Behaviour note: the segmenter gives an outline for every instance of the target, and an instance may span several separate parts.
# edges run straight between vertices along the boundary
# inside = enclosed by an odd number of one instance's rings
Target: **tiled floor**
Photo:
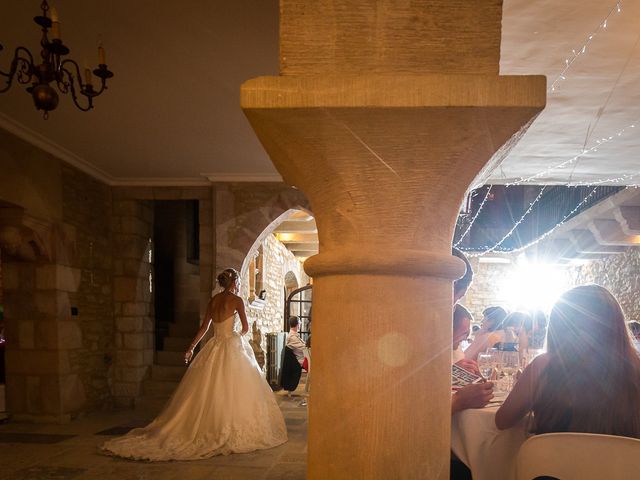
[[[277,448],[246,454],[214,457],[210,459],[190,462],[165,462],[155,463],[137,462],[105,456],[98,453],[98,446],[108,438],[106,430],[122,431],[128,426],[144,424],[158,412],[123,411],[93,414],[65,425],[48,425],[8,423],[0,426],[0,480],[85,480],[89,479],[160,480],[304,480],[306,472],[306,456],[307,408],[300,405],[301,397],[288,397],[276,394],[288,426],[289,442]]]

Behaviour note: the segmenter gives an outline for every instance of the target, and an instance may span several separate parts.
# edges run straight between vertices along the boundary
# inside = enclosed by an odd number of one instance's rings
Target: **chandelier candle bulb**
[[[56,21],[53,21],[51,27],[51,36],[53,40],[59,40],[61,39],[60,26],[60,22]]]
[[[87,86],[91,86],[92,84],[92,76],[91,71],[89,68],[85,68],[84,70],[85,76],[85,82]]]
[[[54,6],[51,9],[51,19],[52,23],[51,28],[51,35],[52,39],[61,39],[61,32],[59,18],[57,10]]]
[[[98,46],[99,64],[100,65],[106,65],[106,57],[105,50],[101,44]]]

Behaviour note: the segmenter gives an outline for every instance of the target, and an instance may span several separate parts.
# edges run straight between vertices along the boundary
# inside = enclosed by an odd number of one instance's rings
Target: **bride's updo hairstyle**
[[[233,285],[239,277],[239,272],[232,268],[226,269],[217,276],[217,280],[221,287],[227,289]]]

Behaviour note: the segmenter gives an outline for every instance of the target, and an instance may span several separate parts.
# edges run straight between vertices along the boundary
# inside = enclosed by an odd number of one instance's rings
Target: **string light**
[[[594,187],[589,194],[580,201],[576,207],[563,217],[561,221],[548,231],[541,236],[529,243],[516,249],[511,250],[510,253],[518,253],[527,249],[536,244],[540,242],[549,236],[557,229],[562,225],[578,211],[597,191],[599,187]]]
[[[513,249],[500,249],[499,252],[517,253],[521,252],[537,244],[549,236],[568,220],[597,192],[598,187],[594,187],[570,212],[563,217],[561,221],[548,231],[536,239],[523,246]],[[479,257],[497,249],[498,244],[497,244],[483,252],[467,255],[470,257]],[[473,251],[469,248],[463,248],[464,251]],[[522,217],[518,223],[520,223],[523,219]],[[503,238],[499,243],[504,242]],[[631,187],[625,187],[626,189]],[[512,233],[511,231],[508,235]]]
[[[522,216],[506,234],[493,246],[486,250],[482,252],[468,255],[470,257],[479,257],[496,250],[501,246],[504,241],[508,239],[529,214],[542,197],[545,190],[547,186],[543,186],[534,201],[530,203],[528,208]]]
[[[549,167],[542,171],[528,177],[521,177],[516,181],[507,183],[504,185],[509,186],[518,185],[530,182],[533,180],[546,176],[553,171],[559,169],[563,168],[573,163],[582,157],[592,152],[596,152],[601,147],[606,144],[614,141],[625,133],[628,129],[635,128],[638,121],[627,125],[613,134],[595,141],[597,144],[585,150],[571,158],[553,166]],[[589,182],[589,185],[596,183]]]
[[[572,186],[585,186],[600,185],[606,183],[619,183],[633,178],[638,174],[625,174],[619,177],[603,179],[595,181],[583,182],[579,182],[569,185]],[[637,187],[637,184],[633,184],[631,185],[627,185],[633,187]]]
[[[490,185],[477,211],[473,217],[467,228],[456,243],[455,242],[454,247],[458,247],[463,240],[470,231],[474,223],[481,211],[486,202],[489,197],[491,190],[493,186]]]
[[[583,45],[577,49],[572,49],[572,55],[568,58],[565,59],[565,64],[564,68],[558,76],[553,81],[548,89],[548,92],[555,92],[559,87],[560,82],[566,79],[566,74],[578,57],[585,54],[588,46],[599,33],[607,28],[609,19],[614,13],[620,13],[622,10],[622,0],[619,0],[611,9],[603,20],[597,25],[599,26],[590,33],[589,33]]]

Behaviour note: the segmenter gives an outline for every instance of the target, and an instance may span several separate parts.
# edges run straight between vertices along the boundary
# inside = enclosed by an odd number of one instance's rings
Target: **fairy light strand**
[[[576,49],[572,49],[572,55],[565,59],[565,65],[562,71],[553,81],[547,91],[549,92],[553,92],[557,91],[561,82],[566,79],[566,75],[576,60],[582,55],[586,54],[587,48],[599,33],[607,29],[609,20],[612,15],[621,13],[622,9],[622,0],[619,0],[611,9],[606,16],[593,31],[588,34],[586,40],[580,48]]]
[[[580,186],[585,186],[600,185],[606,183],[619,183],[633,178],[639,174],[624,174],[619,177],[602,179],[595,181],[583,182],[579,182],[569,185],[577,187]],[[638,184],[631,184],[625,186],[637,188]]]
[[[535,245],[543,240],[549,236],[561,226],[577,212],[597,191],[599,187],[594,187],[589,194],[585,197],[567,214],[563,217],[561,221],[548,231],[546,232],[535,240],[532,241],[527,244],[516,249],[511,250],[509,253],[518,253],[527,249]]]
[[[568,220],[572,218],[575,213],[598,191],[598,187],[594,187],[570,212],[563,217],[561,221],[548,231],[536,239],[523,246],[509,250],[498,250],[502,253],[519,253],[541,242],[552,234],[560,227],[565,224]],[[469,254],[468,257],[479,257],[489,252],[489,250],[476,254]],[[628,186],[623,189],[634,188],[639,188],[635,185],[633,186]],[[471,249],[462,249],[465,251],[471,251]]]
[[[513,226],[495,245],[484,251],[474,254],[467,255],[470,257],[479,257],[487,254],[496,250],[514,233],[517,228],[524,220],[529,214],[542,197],[547,185],[544,185],[541,189],[534,201],[530,203],[528,208],[521,217]]]
[[[505,184],[507,187],[515,185],[519,185],[530,182],[539,178],[546,176],[553,171],[559,169],[563,168],[573,163],[582,157],[592,152],[596,152],[601,147],[615,140],[623,135],[628,129],[635,129],[637,122],[632,123],[627,125],[613,134],[597,140],[595,145],[585,150],[571,158],[528,177],[521,177],[517,180],[513,182],[509,182]],[[596,183],[589,182],[589,184],[594,184]]]
[[[454,247],[458,247],[460,244],[470,231],[475,221],[482,210],[485,204],[489,197],[491,191],[494,185],[490,185],[482,201],[479,206],[477,211],[471,220],[471,221],[466,229],[459,239],[454,245]]]

